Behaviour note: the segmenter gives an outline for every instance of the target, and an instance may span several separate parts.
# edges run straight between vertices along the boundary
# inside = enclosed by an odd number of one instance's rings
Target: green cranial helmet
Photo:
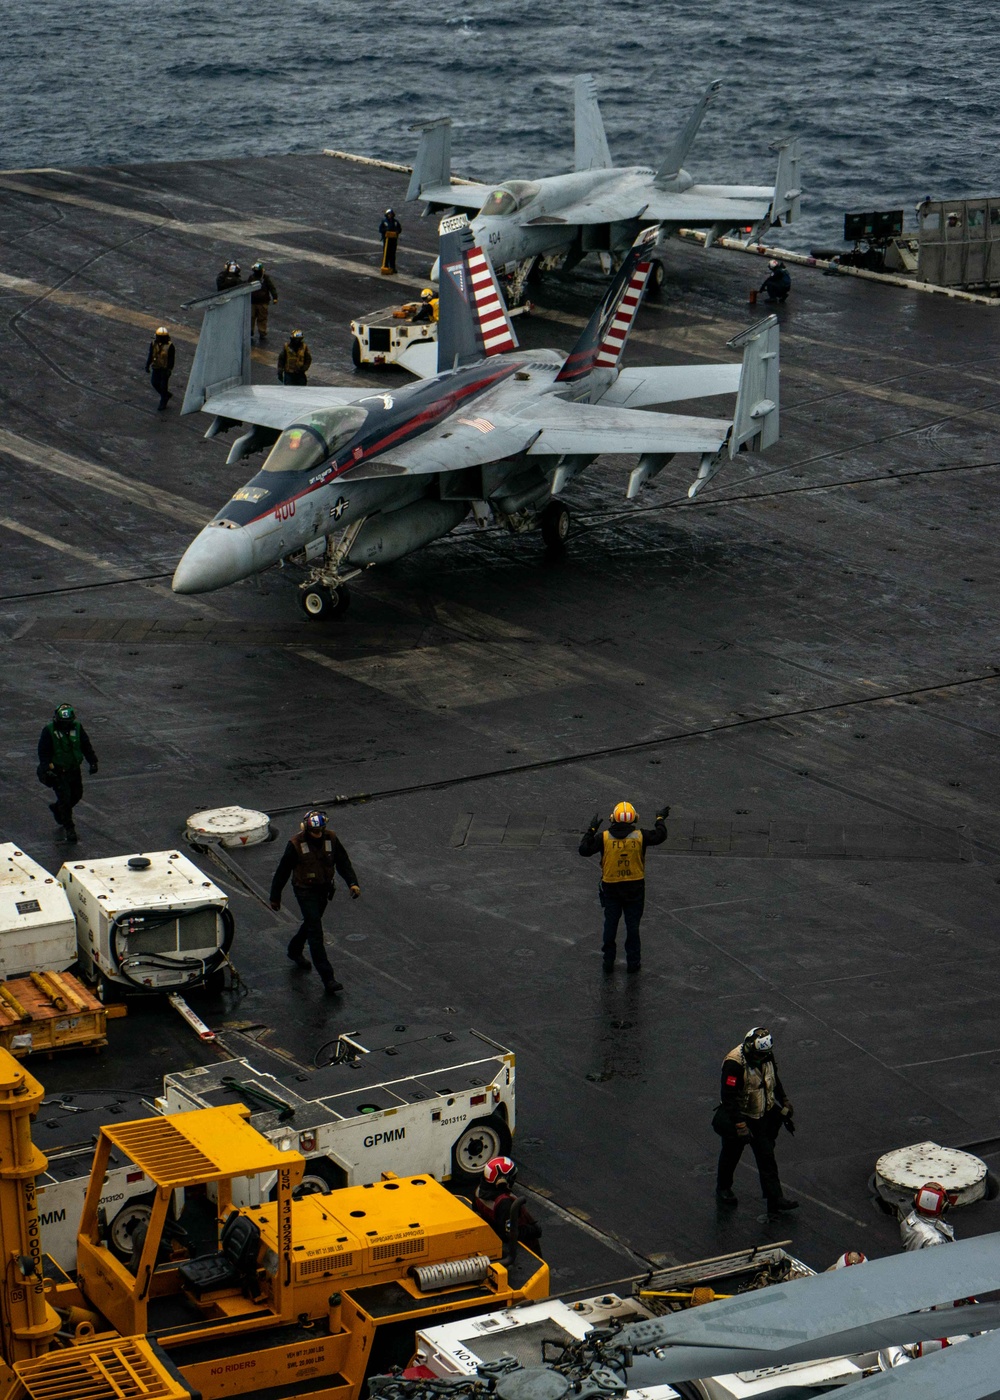
[[[67,703],[62,703],[56,709],[54,713],[54,719],[57,721],[63,721],[71,724],[76,718],[74,707]]]

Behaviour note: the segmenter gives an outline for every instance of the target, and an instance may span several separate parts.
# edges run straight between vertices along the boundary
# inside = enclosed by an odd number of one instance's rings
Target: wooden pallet
[[[0,1044],[17,1058],[39,1053],[51,1054],[58,1050],[80,1048],[100,1049],[107,1044],[107,1018],[126,1014],[123,1006],[106,1007],[77,977],[65,972],[43,971],[0,982]]]

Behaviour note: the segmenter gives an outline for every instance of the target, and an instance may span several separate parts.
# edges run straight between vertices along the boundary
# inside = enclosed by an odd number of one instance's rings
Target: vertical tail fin
[[[603,121],[598,103],[594,78],[590,73],[576,76],[574,83],[575,105],[574,150],[574,167],[576,171],[611,168],[612,162],[607,142]]]
[[[791,222],[800,216],[800,202],[801,190],[799,172],[800,146],[798,138],[793,138],[778,146],[779,157],[772,203],[768,218],[771,225],[781,222]]]
[[[514,349],[518,343],[506,311],[492,266],[483,250],[475,244],[467,217],[463,214],[445,219],[440,224],[439,275],[438,372]]]
[[[743,348],[743,365],[729,446],[729,457],[733,460],[744,443],[753,451],[762,451],[777,441],[779,436],[779,334],[777,317],[772,315],[728,341],[729,348]]]
[[[213,394],[251,382],[251,325],[250,294],[255,284],[240,284],[224,292],[186,303],[185,307],[204,308],[203,322],[181,409],[181,415],[197,412]]]
[[[699,129],[707,109],[715,94],[721,86],[721,80],[716,80],[709,85],[655,174],[654,183],[657,187],[669,187],[670,183],[677,177]]]
[[[622,264],[604,299],[594,312],[576,344],[570,352],[557,377],[557,382],[576,381],[589,374],[597,367],[612,368],[618,365],[639,306],[652,264],[652,250],[657,241],[658,229],[654,227],[641,232]]]
[[[419,143],[406,196],[407,201],[419,199],[422,188],[448,186],[451,181],[451,118],[442,118],[409,128],[421,132]]]

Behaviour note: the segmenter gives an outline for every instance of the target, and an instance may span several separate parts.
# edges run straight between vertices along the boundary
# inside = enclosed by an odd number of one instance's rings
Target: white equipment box
[[[191,860],[175,850],[65,864],[58,874],[76,918],[79,962],[84,978],[101,986],[103,996],[127,990],[169,992],[221,978],[227,951],[232,942],[233,922],[226,895]]]
[[[0,981],[42,970],[63,971],[70,967],[77,958],[76,929],[73,913],[63,888],[56,878],[12,843],[0,844]]]
[[[308,1159],[304,1184],[308,1191],[372,1184],[387,1170],[402,1176],[424,1173],[457,1187],[471,1187],[490,1157],[509,1152],[515,1120],[515,1055],[476,1030],[452,1031],[433,1026],[397,1024],[343,1036],[331,1044],[338,1061],[313,1071],[300,1070],[278,1076],[257,1071],[245,1058],[165,1075],[163,1096],[155,1104],[164,1113],[242,1102],[251,1110],[250,1124],[284,1150],[297,1150]],[[274,1181],[260,1182],[265,1200]]]

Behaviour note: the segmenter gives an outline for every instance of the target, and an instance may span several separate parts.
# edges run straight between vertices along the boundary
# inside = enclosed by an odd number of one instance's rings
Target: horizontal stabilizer
[[[726,394],[734,394],[739,390],[741,364],[716,364],[655,367],[624,368],[600,400],[603,406],[637,408],[649,405],[658,405]]]

